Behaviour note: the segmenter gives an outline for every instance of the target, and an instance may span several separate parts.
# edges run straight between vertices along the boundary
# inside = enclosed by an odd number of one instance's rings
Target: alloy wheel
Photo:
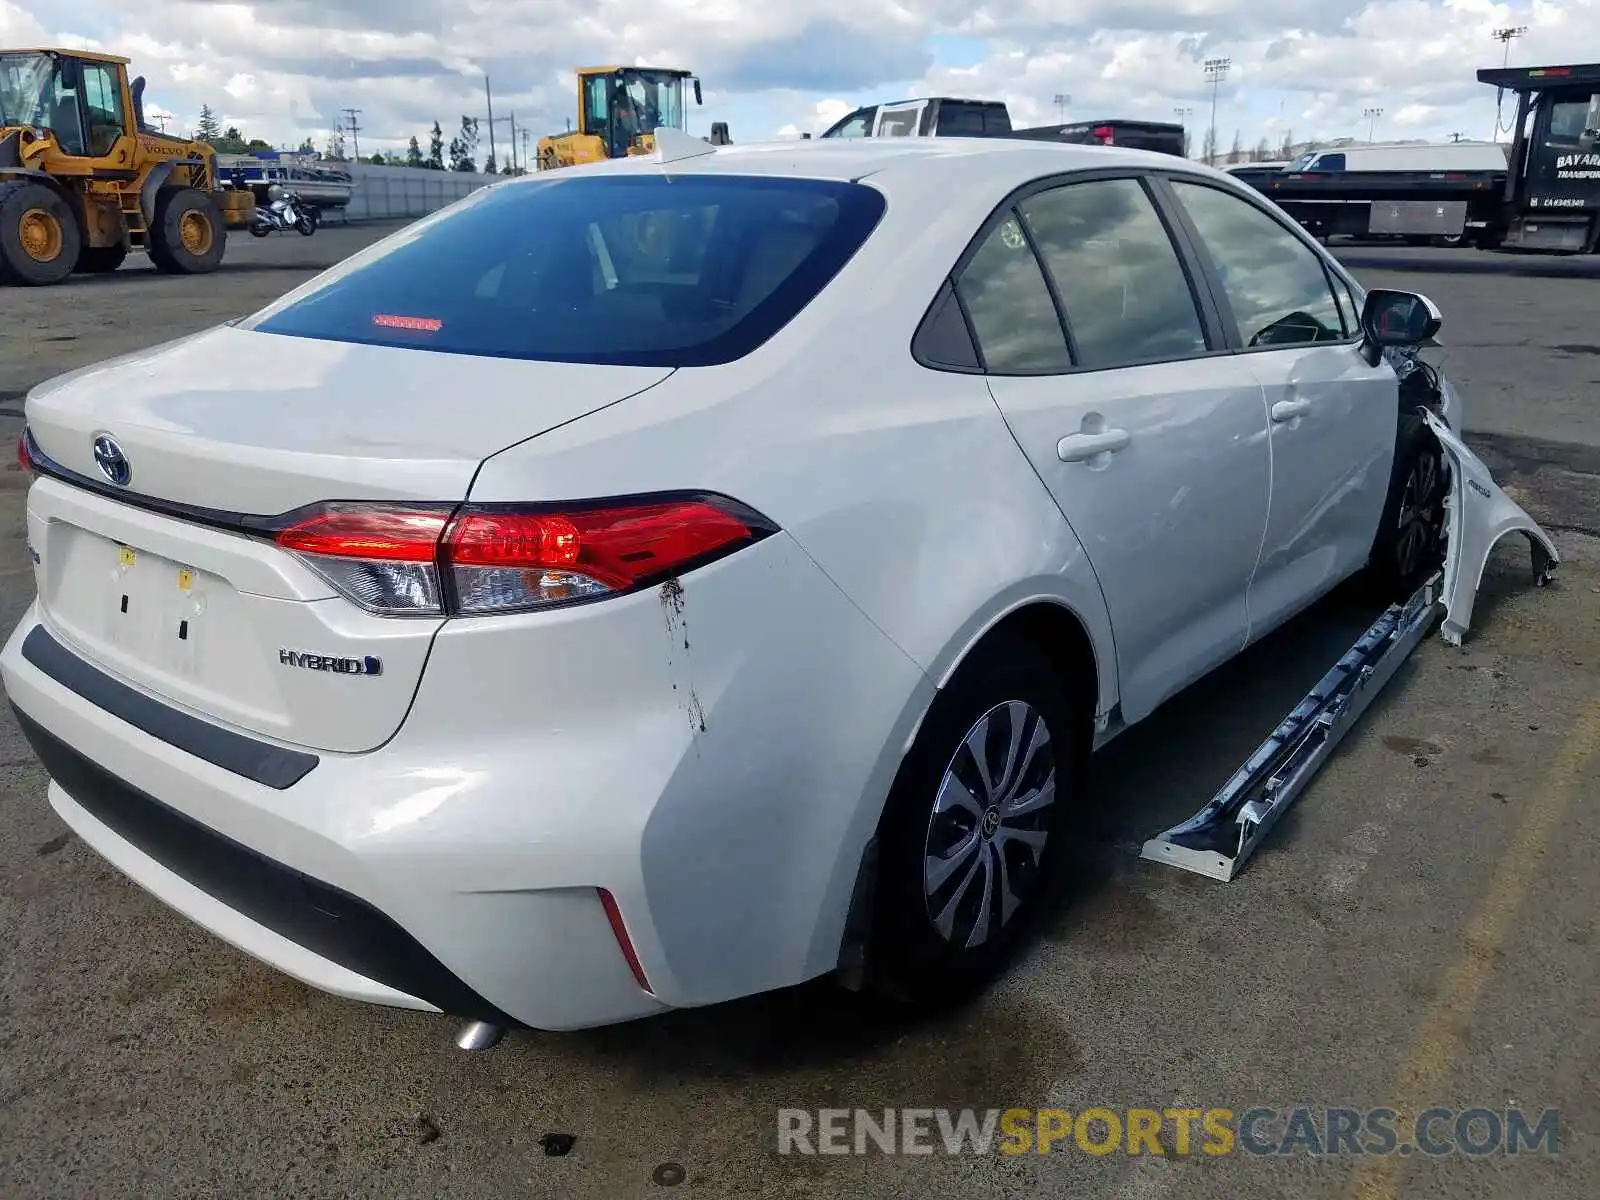
[[[933,803],[925,845],[924,890],[928,916],[941,938],[957,948],[970,949],[983,945],[1002,930],[1039,885],[1040,866],[1056,801],[1056,771],[1050,731],[1040,711],[1023,701],[1008,701],[992,708],[969,728],[943,774]]]
[[[1432,453],[1423,453],[1414,460],[1404,485],[1397,523],[1396,554],[1396,569],[1402,578],[1411,578],[1424,568],[1429,556],[1437,546],[1443,530],[1443,511],[1440,485],[1441,467],[1440,457]]]

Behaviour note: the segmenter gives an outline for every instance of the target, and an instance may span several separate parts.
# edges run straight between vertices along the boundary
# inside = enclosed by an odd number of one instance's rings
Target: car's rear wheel
[[[879,857],[869,969],[877,991],[904,1002],[934,1005],[974,993],[1002,970],[1056,890],[1068,813],[1082,789],[1087,719],[1044,655],[1022,637],[996,635],[963,665],[932,705],[892,787],[879,828]]]

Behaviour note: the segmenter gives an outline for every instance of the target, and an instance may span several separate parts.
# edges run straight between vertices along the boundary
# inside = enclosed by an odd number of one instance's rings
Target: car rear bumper
[[[446,623],[407,721],[386,746],[364,754],[311,753],[251,735],[218,748],[241,733],[180,710],[87,662],[34,605],[0,652],[0,679],[52,781],[49,800],[71,827],[134,881],[223,939],[310,985],[351,998],[555,1031],[602,1025],[798,983],[835,966],[861,852],[932,685],[785,536],[779,536],[684,580],[673,612],[653,591],[612,599],[595,609]],[[639,985],[600,892],[610,892],[646,980]]]

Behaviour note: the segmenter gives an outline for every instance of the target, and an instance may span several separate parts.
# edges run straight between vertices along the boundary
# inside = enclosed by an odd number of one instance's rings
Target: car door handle
[[[1302,399],[1280,401],[1274,404],[1271,409],[1271,418],[1273,422],[1280,423],[1288,422],[1306,414],[1311,410],[1312,406],[1310,401]]]
[[[1060,439],[1057,449],[1059,458],[1064,462],[1079,462],[1088,460],[1100,454],[1118,452],[1130,444],[1131,436],[1126,430],[1109,429],[1100,432],[1071,434]]]

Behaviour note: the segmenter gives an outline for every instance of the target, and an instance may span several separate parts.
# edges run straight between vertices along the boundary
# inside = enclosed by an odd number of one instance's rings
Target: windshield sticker
[[[375,314],[372,319],[375,326],[424,332],[439,332],[442,328],[442,319],[384,314]]]

